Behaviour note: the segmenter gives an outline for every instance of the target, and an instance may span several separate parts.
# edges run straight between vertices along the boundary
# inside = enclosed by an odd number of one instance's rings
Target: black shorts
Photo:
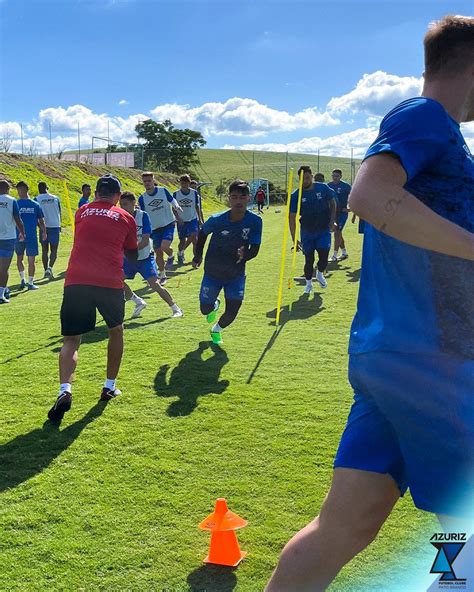
[[[97,309],[110,329],[123,324],[125,311],[124,289],[109,288],[86,285],[71,285],[64,288],[63,299],[61,309],[61,320],[62,336],[82,335],[95,329]]]

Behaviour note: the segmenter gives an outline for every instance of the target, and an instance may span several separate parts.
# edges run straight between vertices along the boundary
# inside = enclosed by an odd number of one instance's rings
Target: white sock
[[[180,307],[175,303],[171,305],[171,308],[173,312],[178,312],[180,309]]]
[[[323,272],[322,272],[318,270],[317,271],[317,276],[320,277],[324,277],[324,276]]]
[[[131,300],[136,304],[137,304],[141,303],[142,299],[134,293],[132,293],[132,295]]]
[[[310,279],[306,279],[306,284],[307,286],[311,286],[312,284],[312,280]]]
[[[72,392],[71,384],[69,383],[61,383],[60,386],[60,391],[58,396],[60,396],[66,391],[70,393]]]
[[[347,254],[347,252],[345,248],[342,249],[342,254],[345,255]]]
[[[20,271],[19,273],[20,275],[20,279],[23,280],[25,279],[25,273],[24,271]]]
[[[33,284],[34,280],[34,276],[29,276],[28,280],[29,284]]]
[[[211,331],[214,332],[222,332],[223,330],[222,326],[221,328],[218,322],[212,327]]]
[[[110,390],[114,390],[115,388],[116,383],[116,379],[109,379],[107,378],[104,383],[104,387]]]
[[[4,296],[5,290],[7,288],[3,287],[0,287],[0,298],[2,298]]]
[[[340,250],[334,250],[333,256],[337,256],[339,251]]]
[[[184,249],[183,251],[179,251],[179,255],[182,256],[184,256]]]
[[[160,278],[162,278],[166,277],[166,273],[164,270],[159,272],[160,276]]]

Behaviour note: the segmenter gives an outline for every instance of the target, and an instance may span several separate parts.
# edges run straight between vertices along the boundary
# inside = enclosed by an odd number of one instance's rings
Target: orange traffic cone
[[[234,531],[245,526],[249,523],[228,509],[226,500],[223,498],[217,498],[214,512],[207,517],[204,521],[199,524],[199,528],[211,531],[211,539],[209,553],[203,562],[236,567],[247,553],[241,551]]]

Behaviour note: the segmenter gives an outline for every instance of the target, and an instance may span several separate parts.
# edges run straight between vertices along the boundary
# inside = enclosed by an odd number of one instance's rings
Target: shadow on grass
[[[104,402],[99,402],[91,408],[83,418],[59,431],[59,425],[46,421],[42,428],[38,428],[26,434],[21,435],[0,446],[0,492],[17,486],[33,477],[44,470],[56,458],[72,444],[86,426],[101,415],[106,405]]]
[[[49,342],[37,348],[23,352],[15,356],[11,356],[11,357],[1,361],[0,364],[5,364],[17,359],[23,358],[25,356],[30,355],[42,350],[58,344],[63,342],[63,337],[59,336],[54,336],[49,338]],[[60,350],[60,348],[53,348],[52,351],[54,352]]]
[[[157,395],[163,397],[178,397],[178,399],[172,402],[167,410],[167,415],[173,417],[189,415],[196,408],[198,397],[210,394],[222,394],[229,385],[229,381],[219,379],[222,368],[229,360],[226,352],[220,347],[210,342],[201,341],[196,350],[189,352],[169,374],[170,365],[162,365],[154,378],[154,387]],[[203,354],[209,348],[214,355],[203,360]]]
[[[290,305],[287,305],[281,309],[280,318],[280,325],[277,327],[264,348],[248,377],[246,383],[250,384],[264,359],[267,352],[271,349],[286,323],[292,320],[303,320],[311,318],[323,310],[322,299],[318,293],[314,293],[314,296],[304,294],[300,296],[298,300],[294,302],[290,312]],[[275,319],[269,323],[275,326],[276,320],[276,308],[266,314],[267,318]]]
[[[355,270],[349,271],[346,272],[346,276],[350,279],[347,280],[350,282],[357,282],[360,280],[361,268]]]
[[[187,580],[189,587],[189,592],[231,592],[237,586],[237,579],[234,568],[230,567],[206,564],[198,568],[189,574]]]

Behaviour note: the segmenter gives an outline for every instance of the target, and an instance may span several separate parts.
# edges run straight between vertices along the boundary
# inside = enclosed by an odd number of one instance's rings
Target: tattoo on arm
[[[407,196],[407,192],[405,192],[400,198],[396,199],[389,199],[385,205],[384,209],[387,215],[379,228],[380,232],[384,232],[386,228],[390,218],[394,217],[401,204]]]

